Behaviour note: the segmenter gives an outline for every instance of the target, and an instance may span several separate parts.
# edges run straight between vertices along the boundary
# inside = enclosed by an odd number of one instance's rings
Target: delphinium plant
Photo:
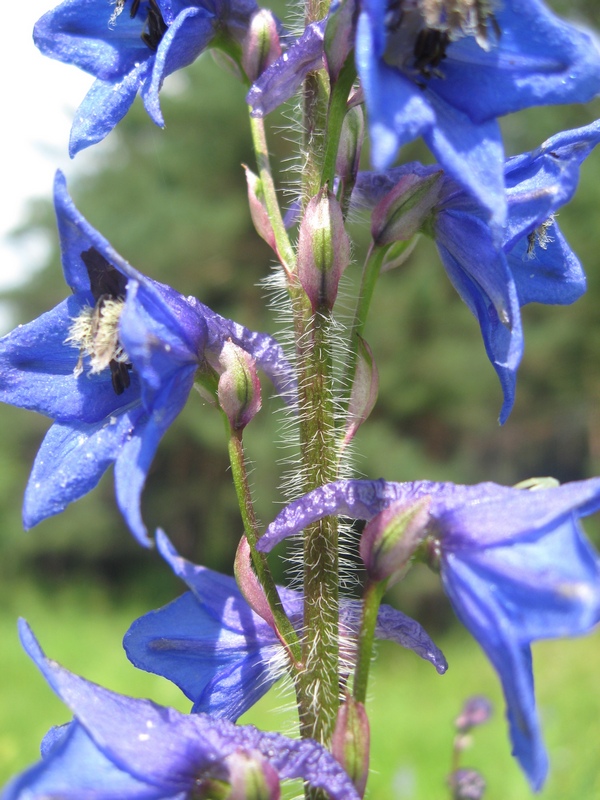
[[[420,233],[433,238],[448,278],[479,323],[485,350],[501,382],[500,423],[511,414],[523,344],[520,308],[527,303],[570,304],[585,291],[584,271],[554,218],[575,192],[582,162],[600,140],[600,122],[554,134],[533,151],[506,158],[498,118],[532,106],[587,102],[600,93],[600,47],[593,33],[563,21],[537,0],[310,0],[287,23],[250,0],[67,0],[39,20],[33,36],[41,52],[90,72],[96,79],[75,115],[69,147],[71,156],[103,139],[120,122],[139,93],[152,122],[164,126],[159,97],[164,79],[211,49],[246,84],[249,125],[257,164],[246,169],[249,210],[257,232],[272,249],[277,267],[270,280],[283,321],[280,341],[214,312],[180,286],[171,289],[130,265],[74,206],[61,173],[55,178],[54,197],[67,299],[29,324],[21,325],[0,342],[0,400],[44,414],[53,420],[35,460],[25,495],[23,518],[28,529],[89,492],[113,464],[117,504],[139,545],[156,549],[189,590],[172,603],[133,622],[123,643],[133,665],[172,680],[194,704],[189,715],[92,684],[46,657],[25,621],[19,623],[23,646],[74,718],[43,739],[41,760],[9,783],[2,798],[277,800],[285,779],[303,780],[307,799],[353,800],[368,794],[369,722],[365,706],[375,639],[392,640],[445,673],[447,660],[419,623],[381,601],[387,590],[420,561],[436,572],[457,616],[480,644],[498,674],[504,692],[511,749],[535,792],[541,789],[549,769],[534,698],[530,643],[589,632],[600,619],[600,564],[578,521],[600,509],[600,477],[561,485],[551,479],[528,479],[512,487],[357,477],[352,464],[353,438],[378,401],[377,354],[368,345],[371,303],[381,273],[403,263]],[[192,563],[178,553],[164,531],[148,532],[140,506],[144,485],[156,449],[195,389],[222,419],[243,531],[229,577]],[[285,436],[295,437],[297,459],[283,476],[288,503],[266,527],[256,520],[243,432],[275,399],[286,406]],[[281,194],[268,150],[268,113],[296,95],[301,99],[290,133],[303,169],[293,199]],[[300,737],[262,732],[235,722],[285,673],[294,684]],[[337,303],[340,280],[354,258],[347,218],[368,219],[370,242],[354,294]],[[299,574],[288,588],[274,581],[269,551],[287,537],[296,537]],[[456,766],[443,791],[457,798],[484,796],[484,780]],[[433,157],[428,164],[402,161],[402,146],[422,136]],[[353,565],[362,582],[360,599],[343,596],[340,575]],[[488,716],[482,699],[467,705],[459,736]],[[362,522],[356,561],[343,564],[351,520]]]

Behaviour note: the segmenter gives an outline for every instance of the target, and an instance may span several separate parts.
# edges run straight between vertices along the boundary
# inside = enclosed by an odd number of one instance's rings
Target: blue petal
[[[441,488],[453,484],[440,484],[426,481],[402,484],[387,482],[382,479],[377,481],[361,480],[343,480],[327,484],[307,494],[285,507],[267,528],[257,544],[257,550],[264,552],[268,552],[285,538],[298,534],[309,524],[330,515],[340,515],[368,521],[386,508],[393,502],[404,500],[408,503],[429,494],[434,494]]]
[[[430,104],[435,113],[435,124],[423,134],[427,144],[445,170],[450,175],[473,197],[481,203],[492,226],[498,231],[505,225],[507,211],[503,174],[504,164],[504,152],[499,125],[493,120],[474,124],[467,115],[436,97],[433,93],[429,93]]]
[[[563,519],[558,519],[550,529],[538,532],[537,536],[523,535],[504,544],[452,552],[463,561],[490,587],[495,586],[494,594],[514,629],[513,635],[520,642],[529,643],[536,640],[578,635],[589,631],[600,619],[600,565],[598,557],[585,538],[574,512]]]
[[[458,617],[480,644],[499,675],[505,696],[513,753],[523,768],[534,790],[540,790],[547,773],[548,763],[536,712],[530,650],[528,645],[519,643],[512,635],[510,626],[504,618],[494,596],[495,587],[488,586],[484,580],[480,580],[459,560],[451,556],[443,563],[442,576],[444,588]]]
[[[137,94],[151,70],[151,61],[147,59],[117,79],[110,81],[97,79],[76,111],[70,135],[69,146],[69,155],[73,157],[82,150],[104,139],[113,129],[129,110]]]
[[[365,12],[359,16],[356,40],[356,63],[368,110],[372,144],[371,158],[377,170],[386,169],[394,159],[400,146],[411,141],[429,129],[435,122],[435,115],[423,92],[408,78],[399,71],[389,67],[381,60],[381,53],[378,44],[378,28],[373,24],[371,15]]]
[[[497,45],[492,45],[487,51],[478,46],[473,37],[465,38],[449,45],[446,58],[440,68],[443,77],[429,79],[428,86],[450,104],[464,112],[475,122],[483,122],[533,105],[587,102],[600,92],[600,52],[592,36],[581,31],[552,14],[540,0],[505,0],[494,12],[501,31]]]
[[[119,337],[128,356],[141,378],[144,403],[148,409],[152,408],[154,395],[180,370],[195,371],[203,355],[207,333],[207,328],[201,305],[197,301],[189,300],[170,288],[140,276],[139,280],[129,280],[127,287],[126,303],[119,319]]]
[[[550,138],[535,150],[507,160],[505,168],[509,213],[504,238],[504,249],[510,249],[522,238],[536,229],[563,205],[570,201],[575,191],[579,178],[579,166],[600,141],[600,120],[582,128],[562,132]]]
[[[25,622],[21,621],[20,632],[23,645],[57,695],[70,707],[79,723],[106,757],[132,775],[163,789],[165,800],[188,796],[203,775],[226,774],[225,759],[240,750],[250,753],[258,753],[269,762],[282,779],[301,778],[317,788],[325,789],[333,800],[359,800],[349,777],[329,752],[312,740],[292,740],[276,733],[264,733],[251,726],[237,726],[225,720],[212,718],[204,714],[184,715],[146,700],[133,699],[116,694],[86,681],[46,658]]]
[[[46,518],[64,510],[68,504],[83,496],[96,486],[104,472],[117,457],[134,432],[139,437],[144,421],[145,413],[139,401],[126,409],[120,409],[112,415],[96,423],[90,424],[72,422],[67,424],[56,423],[51,427],[43,441],[35,460],[25,495],[23,511],[24,527],[29,528]]]
[[[126,634],[123,643],[127,656],[136,667],[165,677],[177,685],[194,703],[193,712],[206,712],[219,717],[235,720],[263,696],[286,670],[282,660],[275,666],[280,645],[270,628],[260,619],[258,627],[262,628],[263,642],[253,631],[253,613],[238,592],[228,597],[228,605],[233,606],[248,619],[247,631],[236,632],[224,627],[215,613],[218,604],[208,608],[189,592],[165,607],[147,614],[134,622]]]
[[[394,641],[406,649],[410,649],[425,660],[433,664],[439,674],[444,674],[448,668],[446,658],[419,623],[401,612],[383,603],[379,610],[375,634],[378,639]]]
[[[504,401],[500,415],[501,424],[507,419],[514,403],[516,379],[516,371],[522,355],[523,343],[519,305],[516,287],[505,258],[493,245],[488,227],[471,214],[450,210],[439,214],[436,220],[436,243],[443,263],[449,278],[464,301],[478,320],[487,354],[499,377],[504,395]]]
[[[139,780],[107,758],[77,722],[68,725],[62,738],[50,755],[29,769],[9,784],[2,795],[2,800],[25,800],[29,798],[59,798],[67,800],[185,800],[187,793],[167,793],[164,788]]]
[[[73,374],[79,357],[78,348],[65,343],[73,320],[86,304],[77,297],[71,297],[27,325],[19,327],[0,340],[0,401],[39,412],[61,422],[75,421],[87,423],[96,423],[139,398],[139,383],[136,375],[132,373],[130,386],[120,395],[116,395],[108,370],[92,376],[86,368],[86,358],[83,373],[77,377]]]
[[[235,720],[263,696],[285,672],[285,662],[280,644],[270,626],[251,609],[241,594],[234,579],[194,564],[179,556],[164,533],[159,530],[156,537],[158,549],[174,571],[192,590],[163,608],[149,613],[132,624],[124,639],[125,652],[135,666],[163,676],[174,682],[194,703],[193,712],[207,712],[217,716]],[[287,603],[287,611],[301,616],[302,608],[297,603]],[[283,591],[282,598],[295,594]]]
[[[38,667],[53,690],[70,709],[105,756],[131,774],[152,784],[172,787],[170,794],[175,794],[176,775],[190,774],[195,750],[202,749],[199,745],[194,746],[192,737],[186,731],[185,717],[170,709],[162,708],[149,701],[124,697],[87,681],[63,668],[56,662],[47,659],[26,623],[21,619],[19,629],[23,646]],[[180,747],[173,746],[180,734]],[[183,720],[181,727],[176,724]]]
[[[550,529],[568,518],[574,511],[580,516],[586,516],[600,510],[600,477],[583,481],[567,483],[558,487],[528,491],[487,483],[457,488],[458,492],[447,496],[441,494],[438,502],[434,496],[435,508],[433,512],[444,531],[444,546],[447,550],[460,551],[466,548],[475,549],[512,543],[517,538],[537,537],[540,532]]]
[[[83,253],[92,248],[96,250],[119,272],[124,276],[123,285],[125,286],[127,277],[139,278],[140,274],[117,253],[110,244],[83,216],[75,206],[67,191],[65,176],[57,170],[54,183],[54,201],[60,240],[62,267],[67,284],[75,294],[83,293],[88,302],[93,305],[90,286],[90,279],[85,265],[81,257]]]
[[[127,10],[115,17],[114,24],[109,24],[114,10],[108,3],[97,0],[68,0],[44,15],[36,24],[34,30],[34,42],[43,54],[66,63],[73,64],[102,80],[114,80],[120,78],[153,54],[141,38],[144,23],[139,15],[132,20]]]
[[[178,370],[165,384],[153,399],[153,406],[142,418],[141,409],[138,417],[128,430],[124,429],[125,437],[119,444],[119,449],[112,457],[116,459],[115,468],[115,486],[117,503],[130,529],[141,543],[147,545],[150,541],[141,514],[141,495],[150,466],[161,438],[183,408],[192,389],[195,371],[195,365]]]
[[[513,498],[488,502],[474,502],[466,506],[466,515],[459,506],[450,514],[441,516],[440,525],[443,532],[441,569],[444,587],[459,618],[480,643],[498,672],[504,689],[514,751],[535,790],[541,788],[548,767],[536,713],[529,644],[536,639],[572,636],[589,631],[600,619],[600,562],[584,537],[577,520],[577,515],[587,513],[600,505],[598,497],[600,481],[595,480],[548,490],[529,491],[513,490]],[[451,526],[462,527],[469,532],[462,540],[451,533]],[[493,519],[492,528],[502,529],[505,535],[488,537],[488,523]],[[486,547],[486,537],[497,540]],[[497,514],[505,514],[503,522]]]
[[[144,105],[151,119],[159,126],[164,126],[164,121],[160,107],[158,94],[165,78],[176,70],[187,66],[193,62],[209,44],[215,34],[216,21],[214,15],[204,8],[189,7],[179,13],[162,38],[153,61],[152,74],[142,91]]]
[[[547,231],[548,239],[544,246],[536,244],[531,248],[526,237],[521,239],[513,249],[506,255],[508,264],[515,281],[520,306],[533,302],[564,305],[577,301],[586,290],[587,286],[586,277],[580,262],[561,233],[558,225],[555,220]]]

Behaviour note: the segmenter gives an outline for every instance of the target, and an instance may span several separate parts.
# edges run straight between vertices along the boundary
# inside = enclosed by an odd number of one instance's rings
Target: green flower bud
[[[300,225],[298,251],[298,278],[310,301],[314,312],[323,306],[331,310],[336,299],[339,281],[350,260],[350,242],[344,226],[344,221],[341,209],[335,196],[325,188],[309,201]]]
[[[218,398],[220,406],[225,413],[233,430],[242,430],[261,408],[261,397],[260,384],[257,373],[254,359],[243,349],[228,340],[223,346],[219,356],[219,365],[223,370],[218,381]]]
[[[250,22],[248,32],[243,43],[242,65],[250,82],[255,82],[266,68],[270,66],[282,53],[275,17],[270,10],[263,8],[254,14]]]
[[[360,797],[364,796],[369,770],[370,734],[369,722],[364,705],[348,695],[340,707],[332,740],[332,754],[344,768],[352,780]]]
[[[443,174],[441,170],[425,176],[410,174],[403,176],[393,189],[385,195],[375,208],[372,215],[371,232],[375,245],[381,247],[400,240],[409,240],[419,231],[434,207],[439,197],[440,180]]]
[[[366,567],[369,578],[373,581],[382,581],[392,578],[396,580],[403,576],[415,551],[428,532],[430,500],[428,495],[409,505],[402,502],[393,503],[368,522],[363,531],[360,543],[360,555]]]

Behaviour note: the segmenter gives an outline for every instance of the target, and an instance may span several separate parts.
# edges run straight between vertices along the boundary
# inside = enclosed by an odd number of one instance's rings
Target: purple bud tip
[[[453,800],[481,800],[484,794],[486,787],[485,781],[481,775],[474,770],[466,769],[459,769],[449,776],[448,782],[452,790],[452,796]]]
[[[472,728],[485,723],[489,720],[492,714],[493,708],[489,700],[484,696],[473,696],[466,700],[460,714],[455,721],[455,726],[460,733],[466,733]]]

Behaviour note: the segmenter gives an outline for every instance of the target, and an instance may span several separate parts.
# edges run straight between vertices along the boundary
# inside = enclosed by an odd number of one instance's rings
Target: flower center
[[[74,370],[76,377],[83,372],[83,360],[86,355],[90,357],[90,374],[97,374],[110,368],[113,389],[118,396],[130,386],[130,371],[132,367],[128,356],[119,340],[119,319],[125,304],[124,292],[125,284],[124,278],[96,249],[92,248],[80,254],[89,274],[92,293],[96,302],[94,306],[85,306],[74,320],[65,343],[79,348],[79,358]]]
[[[147,6],[146,17],[141,35],[141,39],[151,50],[155,51],[160,43],[168,27],[164,20],[160,9],[156,0],[147,0]],[[115,9],[109,23],[113,24],[125,7],[127,0],[116,0]],[[130,17],[134,18],[140,9],[142,0],[131,0]]]
[[[453,42],[465,37],[473,37],[482,49],[489,50],[500,34],[490,0],[391,0],[387,9],[385,22],[388,33],[385,60],[391,65],[414,71],[425,77],[443,77],[437,68],[446,57],[448,48]]]

